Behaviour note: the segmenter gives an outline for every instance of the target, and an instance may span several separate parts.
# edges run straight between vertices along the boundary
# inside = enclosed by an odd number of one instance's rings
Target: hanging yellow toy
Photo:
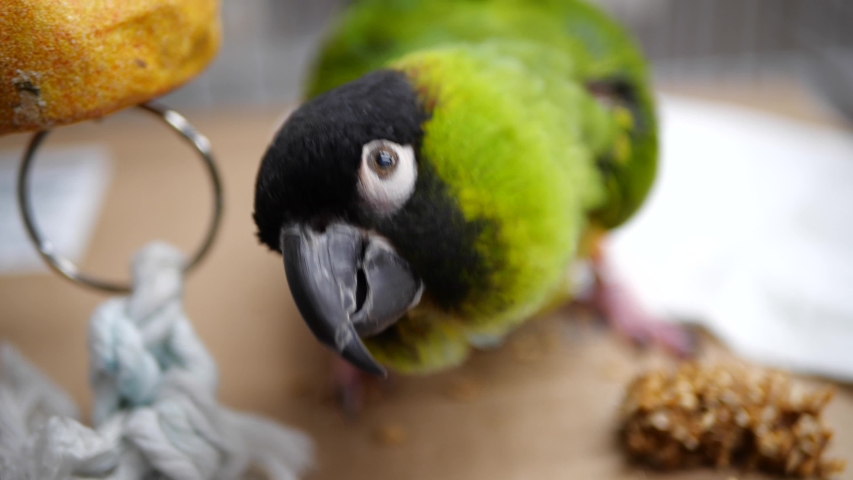
[[[30,0],[3,0],[0,10],[0,134],[48,129],[56,126],[104,116],[126,107],[143,103],[176,88],[196,76],[213,59],[221,43],[218,3],[214,0],[134,0],[122,1],[100,0],[56,0],[47,2]]]

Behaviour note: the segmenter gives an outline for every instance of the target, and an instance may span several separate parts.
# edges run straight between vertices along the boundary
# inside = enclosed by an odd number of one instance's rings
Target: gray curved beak
[[[372,356],[359,337],[377,334],[395,322],[420,301],[423,288],[422,283],[405,260],[401,258],[387,242],[344,223],[334,223],[321,232],[299,223],[282,228],[281,245],[286,275],[293,298],[304,320],[317,339],[356,367],[379,376],[387,376],[386,371]]]

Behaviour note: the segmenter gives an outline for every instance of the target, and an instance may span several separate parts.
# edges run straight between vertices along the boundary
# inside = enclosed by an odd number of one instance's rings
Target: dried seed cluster
[[[686,363],[675,372],[655,371],[642,375],[630,384],[620,412],[621,418],[620,440],[632,458],[658,468],[671,469],[702,465],[722,467],[735,466],[804,478],[830,478],[844,470],[844,461],[824,459],[824,452],[833,434],[822,422],[821,412],[835,393],[832,387],[808,389],[781,372],[761,370],[739,365],[704,366],[696,363]]]

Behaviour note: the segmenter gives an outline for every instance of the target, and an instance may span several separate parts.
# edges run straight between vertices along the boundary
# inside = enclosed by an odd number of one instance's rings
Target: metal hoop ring
[[[40,255],[52,269],[67,279],[84,286],[112,293],[129,293],[133,287],[129,284],[102,280],[84,273],[73,263],[56,252],[53,244],[42,236],[34,221],[34,215],[29,199],[28,175],[37,150],[51,130],[45,130],[34,134],[22,159],[17,180],[17,195],[18,207],[23,218],[27,233],[36,246]],[[185,273],[196,267],[209,251],[217,234],[222,215],[223,205],[223,194],[221,180],[212,154],[209,140],[195,129],[184,117],[174,111],[152,103],[138,105],[138,107],[157,116],[190,143],[201,156],[214,189],[214,211],[204,240],[185,268]]]

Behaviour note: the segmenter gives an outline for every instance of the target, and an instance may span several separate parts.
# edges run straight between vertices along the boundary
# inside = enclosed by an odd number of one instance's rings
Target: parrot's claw
[[[650,313],[642,304],[624,282],[614,276],[613,272],[608,269],[601,255],[593,256],[593,266],[595,281],[592,303],[593,308],[599,312],[607,323],[618,333],[640,346],[659,346],[680,357],[692,357],[695,353],[698,344],[695,333],[686,325],[669,322]]]

